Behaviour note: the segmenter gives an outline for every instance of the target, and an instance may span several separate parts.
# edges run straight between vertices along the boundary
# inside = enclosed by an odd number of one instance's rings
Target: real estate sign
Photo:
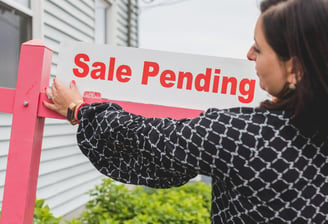
[[[81,92],[88,91],[100,92],[103,98],[115,100],[160,105],[204,110],[210,107],[221,108],[239,106],[257,106],[259,102],[268,97],[259,87],[254,63],[246,60],[167,52],[125,47],[117,47],[106,45],[99,45],[76,42],[64,42],[61,46],[59,57],[59,64],[56,76],[61,80],[68,84],[71,80],[75,80]]]

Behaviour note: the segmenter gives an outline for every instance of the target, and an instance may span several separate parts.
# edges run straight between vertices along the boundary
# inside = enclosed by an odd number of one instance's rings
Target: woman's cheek
[[[262,77],[259,73],[257,73],[259,81],[260,86],[263,90],[264,88],[264,81]]]

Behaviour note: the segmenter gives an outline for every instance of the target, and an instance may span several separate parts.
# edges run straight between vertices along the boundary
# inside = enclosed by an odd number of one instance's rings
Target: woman
[[[98,170],[104,174],[124,183],[140,184],[158,188],[163,188],[182,185],[198,174],[212,176],[212,200],[211,223],[328,223],[328,103],[328,0],[265,0],[261,5],[262,13],[257,22],[254,35],[255,42],[247,54],[249,60],[255,61],[257,73],[262,88],[276,98],[272,101],[265,101],[257,108],[210,109],[196,118],[179,120],[167,119],[148,119],[125,112],[120,106],[110,103],[86,105],[73,82],[69,89],[57,80],[47,94],[52,97],[53,104],[45,102],[46,107],[66,116],[69,109],[70,120],[79,122],[77,137],[80,148]]]

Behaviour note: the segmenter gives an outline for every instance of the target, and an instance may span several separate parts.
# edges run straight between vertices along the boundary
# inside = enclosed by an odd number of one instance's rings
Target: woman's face
[[[285,62],[279,59],[277,55],[271,47],[266,40],[262,26],[262,16],[260,16],[256,24],[254,35],[255,42],[250,49],[247,55],[247,58],[252,61],[255,61],[257,74],[259,78],[261,88],[263,89],[273,96],[277,96],[282,90],[285,85],[289,80],[289,61]]]

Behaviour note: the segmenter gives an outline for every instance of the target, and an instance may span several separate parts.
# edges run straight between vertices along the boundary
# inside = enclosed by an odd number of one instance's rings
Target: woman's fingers
[[[46,101],[43,102],[45,107],[53,111],[55,111],[56,107],[55,105]]]
[[[70,83],[70,89],[72,94],[72,98],[74,99],[72,102],[76,103],[84,100],[83,99],[83,98],[80,93],[78,89],[74,80],[73,79]]]
[[[52,92],[50,88],[47,88],[46,90],[46,94],[48,98],[48,100],[52,100]]]
[[[76,96],[76,97],[81,98],[82,98],[82,97],[76,85],[76,83],[73,79],[70,83],[70,88],[74,93]]]
[[[76,84],[74,80],[73,79],[70,83],[70,88],[72,89],[76,89]]]
[[[46,89],[46,94],[51,102],[48,102],[44,101],[44,105],[49,109],[54,111],[63,116],[66,116],[68,106],[72,103],[77,103],[83,101],[83,99],[77,88],[74,80],[70,83],[69,87],[66,87],[62,82],[57,79],[54,79],[51,88]]]

